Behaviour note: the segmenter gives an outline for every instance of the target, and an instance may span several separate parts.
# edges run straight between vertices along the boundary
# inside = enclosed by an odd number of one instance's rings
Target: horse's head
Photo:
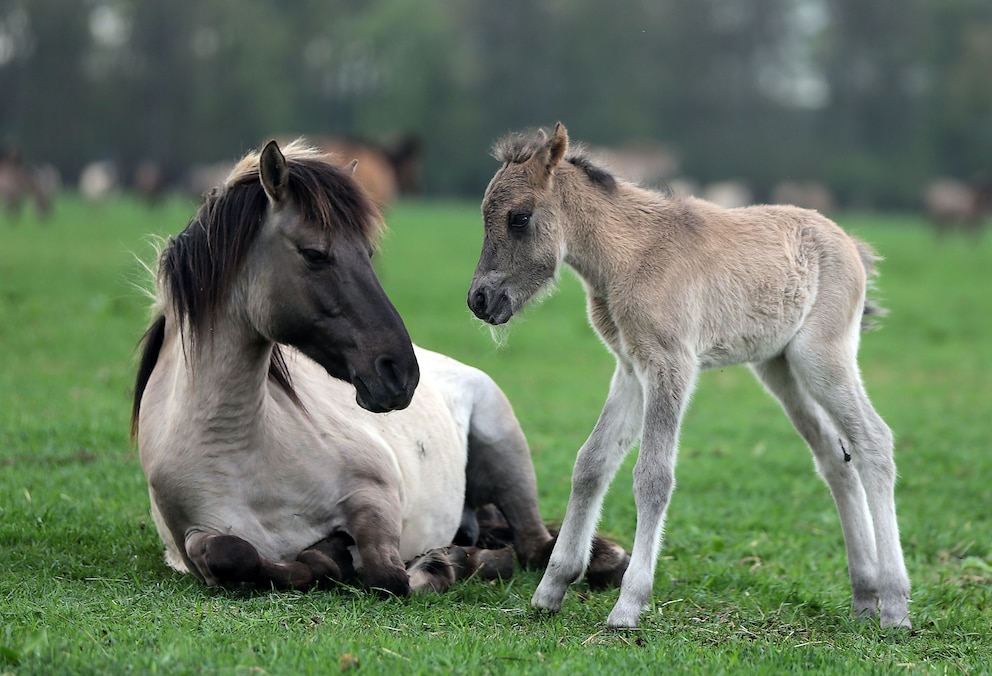
[[[358,404],[370,411],[383,412],[407,407],[419,381],[419,369],[412,344],[402,319],[382,289],[371,262],[374,236],[379,214],[348,171],[317,160],[287,160],[274,140],[265,146],[258,159],[258,176],[270,205],[247,263],[245,310],[256,330],[270,341],[293,345],[323,366],[330,375],[354,384]]]
[[[555,277],[565,252],[557,199],[553,192],[554,173],[567,148],[568,138],[564,126],[558,123],[550,138],[542,129],[534,136],[510,136],[495,147],[494,155],[504,163],[491,180],[483,199],[484,243],[468,295],[468,305],[477,317],[493,325],[505,323]]]

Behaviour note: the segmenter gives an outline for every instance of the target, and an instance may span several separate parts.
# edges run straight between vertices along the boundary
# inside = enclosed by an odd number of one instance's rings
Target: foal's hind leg
[[[894,497],[896,471],[893,455],[893,437],[891,431],[871,405],[860,378],[856,360],[858,329],[855,324],[844,336],[837,336],[837,329],[826,322],[808,322],[787,349],[786,356],[799,382],[836,422],[842,433],[851,443],[849,454],[862,482],[872,517],[878,563],[878,586],[881,609],[880,623],[884,627],[909,627],[908,606],[910,587],[900,542]]]
[[[841,436],[827,414],[798,383],[785,358],[779,357],[753,366],[753,370],[767,388],[779,401],[796,429],[812,450],[818,471],[829,487],[837,508],[846,545],[850,578],[852,583],[854,612],[857,617],[878,616],[878,579],[875,538],[866,496],[858,473],[841,447]]]

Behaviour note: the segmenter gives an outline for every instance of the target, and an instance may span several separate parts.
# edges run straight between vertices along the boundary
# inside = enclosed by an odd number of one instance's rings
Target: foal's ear
[[[547,167],[549,174],[556,167],[564,156],[567,149],[568,141],[567,130],[561,122],[557,122],[551,137],[547,144],[548,152]]]
[[[358,159],[354,159],[348,164],[347,168],[349,172],[349,173],[354,174],[357,168],[358,164]]]
[[[275,140],[267,142],[261,153],[259,163],[260,180],[267,195],[274,204],[282,204],[287,198],[289,171],[285,158]]]

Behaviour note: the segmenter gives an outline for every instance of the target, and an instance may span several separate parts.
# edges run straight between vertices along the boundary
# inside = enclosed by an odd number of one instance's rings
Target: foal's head
[[[292,145],[285,155],[274,141],[239,162],[224,187],[209,198],[184,232],[172,240],[161,258],[161,276],[180,321],[188,326],[193,348],[222,312],[241,319],[260,340],[293,345],[320,364],[332,376],[353,383],[359,405],[375,413],[407,407],[419,380],[419,369],[408,332],[380,285],[370,259],[381,225],[381,216],[347,170],[328,163],[315,152]]]
[[[566,152],[568,141],[566,129],[558,122],[550,138],[543,130],[527,135],[512,135],[499,142],[494,149],[494,156],[504,163],[491,180],[483,199],[484,243],[468,296],[468,304],[477,317],[493,325],[505,323],[540,290],[554,279],[565,253],[557,200],[553,191],[554,173]]]

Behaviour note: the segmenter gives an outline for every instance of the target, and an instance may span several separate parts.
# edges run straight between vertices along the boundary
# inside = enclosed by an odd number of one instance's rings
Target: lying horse
[[[780,403],[813,452],[818,469],[834,496],[846,544],[855,615],[880,616],[882,626],[910,627],[907,607],[910,587],[899,539],[894,498],[893,434],[868,401],[857,366],[857,346],[864,316],[874,309],[866,300],[866,287],[876,258],[870,249],[815,212],[783,205],[725,209],[698,199],[669,197],[617,179],[579,153],[567,154],[568,134],[559,123],[550,137],[544,132],[511,136],[497,144],[495,155],[502,163],[483,197],[484,242],[467,301],[477,317],[493,325],[506,322],[555,277],[563,261],[584,280],[591,323],[616,358],[616,368],[603,412],[576,460],[567,512],[546,573],[531,602],[536,608],[558,611],[569,584],[583,573],[603,497],[625,454],[640,436],[641,444],[634,475],[637,526],[630,564],[623,578],[620,596],[607,621],[610,627],[635,627],[650,598],[665,516],[675,482],[677,438],[683,414],[700,369],[747,363]]]
[[[442,548],[474,531],[474,509],[492,502],[506,519],[515,553],[525,567],[545,564],[553,541],[539,514],[535,478],[526,441],[506,397],[486,374],[444,356],[413,346],[402,321],[378,282],[369,259],[382,226],[378,211],[347,169],[329,164],[319,153],[296,142],[283,151],[272,141],[237,164],[224,185],[208,196],[185,230],[169,240],[159,257],[155,317],[144,337],[132,412],[132,429],[149,486],[152,514],[171,566],[213,586],[261,585],[305,590],[318,581],[350,579],[357,570],[365,587],[394,596],[422,589],[444,590],[456,573]],[[477,552],[459,550],[460,563]],[[605,547],[620,565],[622,552]]]

